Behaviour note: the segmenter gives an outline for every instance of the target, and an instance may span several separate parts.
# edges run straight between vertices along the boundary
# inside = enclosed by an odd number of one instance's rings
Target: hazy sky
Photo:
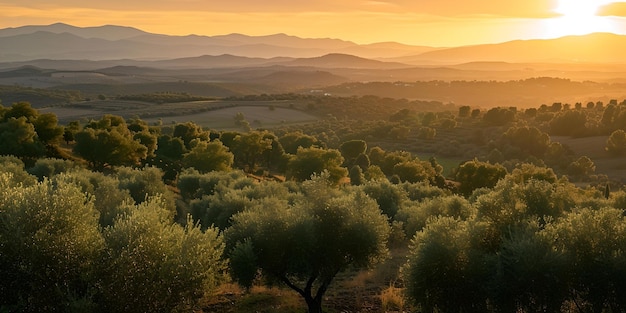
[[[105,1],[73,0],[0,0],[0,28],[35,24],[42,25],[61,22],[79,26],[96,26],[108,24],[131,26],[150,32],[178,35],[196,34],[205,35],[216,35],[232,33],[259,35],[282,33],[303,37],[326,37],[343,39],[361,43],[392,41],[418,45],[445,46],[500,42],[517,39],[557,37],[572,34],[581,34],[600,31],[626,34],[626,2],[603,0],[373,0],[178,0],[109,0]]]

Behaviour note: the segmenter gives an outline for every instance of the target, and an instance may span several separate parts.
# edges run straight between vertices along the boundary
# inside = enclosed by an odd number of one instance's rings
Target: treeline
[[[443,81],[387,82],[346,83],[341,85],[325,88],[324,91],[337,95],[349,96],[376,95],[380,97],[415,99],[435,99],[441,101],[449,101],[457,103],[486,107],[505,105],[513,105],[525,108],[534,106],[543,99],[562,99],[567,97],[587,95],[597,93],[605,93],[609,90],[620,91],[624,86],[620,84],[598,83],[589,81],[579,82],[567,79],[547,77],[537,77],[520,80],[502,81]]]
[[[61,90],[36,88],[17,86],[6,86],[0,85],[0,99],[4,100],[7,103],[12,103],[24,101],[24,99],[27,99],[33,103],[40,107],[52,105],[66,104],[71,103],[76,101],[80,101],[84,98],[81,93],[77,91]]]
[[[626,193],[595,176],[593,186],[577,187],[570,180],[590,180],[595,167],[589,158],[574,158],[544,130],[558,115],[580,111],[586,116],[604,116],[612,105],[614,118],[625,104],[611,103],[602,111],[599,105],[539,108],[534,114],[505,107],[484,111],[463,107],[456,112],[422,112],[409,109],[391,114],[388,121],[353,122],[330,118],[298,129],[256,130],[245,132],[207,130],[191,122],[165,126],[149,125],[141,120],[108,115],[96,120],[59,125],[54,114],[41,114],[26,102],[0,108],[0,183],[0,311],[166,312],[197,309],[219,285],[231,279],[245,288],[260,284],[288,286],[303,298],[309,312],[322,312],[323,300],[336,275],[353,268],[362,269],[386,259],[389,248],[411,246],[397,280],[412,310],[431,312],[615,312],[626,310],[624,257]],[[425,142],[463,125],[502,130],[482,135],[480,146],[490,153],[462,163],[448,176],[435,158],[423,160],[406,151],[367,145],[376,135],[397,141],[411,140],[415,129],[434,129]],[[400,129],[357,139],[371,124]],[[537,117],[552,113],[550,121]]]
[[[141,101],[153,103],[157,104],[166,103],[175,103],[195,101],[201,101],[214,100],[214,98],[199,96],[194,96],[187,93],[182,93],[160,92],[161,93],[156,93],[133,95],[121,95],[116,97],[117,99],[122,100],[137,101]]]

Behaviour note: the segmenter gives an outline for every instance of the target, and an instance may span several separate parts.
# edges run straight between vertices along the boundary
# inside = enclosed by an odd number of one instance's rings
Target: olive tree
[[[406,295],[411,302],[420,308],[422,312],[487,312],[485,305],[487,296],[486,283],[488,275],[486,261],[482,254],[473,245],[472,234],[481,232],[474,229],[483,227],[478,222],[464,221],[451,217],[437,217],[429,222],[424,229],[417,233],[411,243],[411,249],[407,262],[402,269],[403,278],[406,284]]]
[[[230,170],[234,160],[233,154],[218,140],[211,142],[195,139],[190,145],[192,146],[191,150],[183,156],[182,163],[184,167],[192,167],[201,172],[220,171],[226,171]]]
[[[74,184],[45,180],[30,186],[15,184],[11,173],[0,173],[0,278],[0,311],[4,311],[3,306],[21,312],[39,312],[70,311],[70,307],[80,301],[85,304],[91,302],[90,296],[93,290],[89,288],[93,282],[94,265],[103,248],[103,240],[98,225],[98,214],[91,199]]]
[[[490,188],[496,185],[499,180],[503,178],[507,173],[506,169],[502,166],[498,164],[491,164],[487,162],[482,162],[475,159],[474,160],[466,162],[460,165],[455,174],[455,179],[460,185],[459,190],[463,195],[468,196],[476,189],[485,187]]]
[[[217,230],[210,228],[204,232],[189,220],[186,227],[172,222],[171,212],[164,208],[161,200],[157,197],[130,208],[127,214],[119,218],[114,225],[106,228],[103,233],[106,246],[99,265],[101,307],[108,312],[170,312],[175,309],[183,309],[193,305],[220,283],[225,266],[222,256],[223,252],[223,241]]]
[[[140,141],[133,138],[133,134],[128,129],[125,123],[114,125],[107,123],[99,123],[84,129],[75,135],[76,144],[74,147],[74,152],[89,162],[92,167],[99,170],[103,170],[106,166],[133,165],[137,165],[147,157],[148,149],[146,146],[142,145]]]
[[[362,268],[377,262],[387,255],[386,244],[389,232],[389,226],[386,218],[381,214],[376,202],[361,192],[346,193],[329,187],[328,173],[303,183],[303,197],[292,202],[277,197],[263,198],[249,209],[234,216],[232,226],[225,231],[227,251],[231,261],[231,274],[241,285],[250,287],[259,270],[266,282],[273,283],[279,282],[298,292],[306,301],[309,313],[321,313],[324,294],[337,274],[351,267]]]
[[[626,257],[623,252],[626,248],[626,220],[623,210],[609,207],[604,207],[599,209],[592,209],[586,208],[573,211],[562,218],[548,225],[542,234],[552,241],[554,249],[567,257],[567,269],[572,278],[570,285],[572,295],[577,301],[591,305],[590,311],[597,312],[609,311],[614,312],[620,312],[626,310],[626,294],[625,290],[626,268]]]
[[[338,183],[342,178],[347,176],[348,170],[342,166],[344,159],[339,151],[334,149],[326,149],[311,147],[313,148],[298,148],[296,155],[288,162],[287,169],[287,175],[288,179],[293,179],[299,181],[310,179],[313,174],[320,174],[324,171],[328,171],[333,182]]]

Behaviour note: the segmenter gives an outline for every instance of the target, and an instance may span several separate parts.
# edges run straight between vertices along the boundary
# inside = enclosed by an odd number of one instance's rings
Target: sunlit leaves
[[[180,309],[194,304],[220,282],[225,264],[221,258],[223,247],[221,238],[213,228],[203,232],[191,222],[185,227],[171,223],[171,214],[166,210],[158,198],[153,198],[132,209],[129,214],[120,217],[114,224],[103,232],[107,248],[104,257],[101,261],[102,295],[104,299],[104,307],[113,312],[170,312],[176,308]]]

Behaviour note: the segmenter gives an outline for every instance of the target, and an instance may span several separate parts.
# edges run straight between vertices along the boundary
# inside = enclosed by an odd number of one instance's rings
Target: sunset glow
[[[594,0],[561,0],[554,11],[561,16],[544,21],[545,33],[546,37],[557,37],[569,35],[580,35],[598,32],[619,32],[619,28],[612,18],[597,15],[598,9],[602,6],[612,2],[604,0],[601,1]]]
[[[135,27],[146,31],[174,35],[219,35],[233,33],[260,35],[280,33],[309,38],[337,38],[362,43],[393,41],[416,45],[447,46],[500,42],[518,39],[547,38],[601,32],[626,33],[626,19],[619,14],[610,16],[596,16],[599,8],[615,1],[599,0],[514,0],[500,3],[486,0],[456,1],[449,0],[416,2],[392,0],[369,1],[355,0],[336,2],[325,0],[312,2],[273,0],[261,3],[250,0],[235,0],[226,2],[190,0],[182,1],[163,0],[153,1],[123,1],[117,0],[97,3],[73,0],[60,0],[53,3],[41,0],[29,0],[10,2],[0,0],[0,28],[28,25],[45,25],[59,22],[80,26],[96,26],[109,24]]]

